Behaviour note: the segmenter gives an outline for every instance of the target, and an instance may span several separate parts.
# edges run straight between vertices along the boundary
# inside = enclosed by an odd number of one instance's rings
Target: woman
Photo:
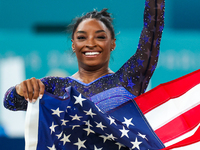
[[[135,54],[115,73],[109,69],[110,54],[115,49],[116,43],[115,35],[110,15],[104,8],[101,12],[93,11],[77,19],[72,26],[72,48],[78,60],[78,72],[71,76],[63,78],[59,77],[47,77],[40,79],[31,78],[22,82],[14,87],[12,87],[6,92],[4,100],[4,105],[6,108],[14,111],[19,110],[26,110],[28,102],[35,102],[38,97],[42,98],[44,91],[48,92],[58,97],[62,96],[66,93],[66,88],[71,86],[84,96],[89,99],[101,109],[101,111],[108,114],[113,109],[131,100],[135,97],[145,92],[145,90],[154,71],[157,64],[161,37],[164,25],[164,0],[146,0],[144,16],[144,26],[140,38],[137,50]],[[114,141],[114,137],[110,135],[107,136],[95,134],[95,141],[92,134],[89,142],[93,143],[94,142],[98,143],[103,141],[104,149],[120,149],[124,146]],[[145,138],[146,146],[144,143],[143,148],[148,149],[150,144],[150,149],[158,149],[157,144],[146,138],[145,135],[140,134],[136,130],[132,129],[134,135],[141,136]],[[64,146],[70,140],[68,138],[72,133],[76,138],[77,132],[73,134],[70,129],[63,133],[63,138],[60,146]],[[126,128],[127,130],[130,124],[135,127],[136,123],[132,124],[131,119],[123,121],[128,124],[125,129],[122,121],[120,125],[124,127],[120,131],[122,133],[121,137],[128,137]],[[121,149],[135,149],[135,148],[140,149],[139,146],[142,142],[136,138],[135,141],[129,142],[127,147]],[[83,143],[87,140],[82,141],[80,139],[76,139],[75,143],[69,143],[76,149],[86,148]],[[82,129],[79,133],[86,134],[85,131],[90,131],[90,123],[87,123],[88,127],[83,133]],[[122,109],[122,112],[130,115],[136,117],[135,113],[125,113],[129,110]],[[53,145],[43,145],[49,149],[55,149],[54,143]],[[94,147],[87,147],[87,149],[103,149],[94,145]],[[53,123],[52,127],[47,126],[48,131],[54,127]],[[163,148],[163,144],[159,142],[160,148]],[[109,127],[113,131],[111,124],[106,127]],[[44,131],[39,134],[46,135]],[[142,126],[140,122],[136,122],[141,126]],[[144,128],[141,129],[146,133]],[[105,143],[105,139],[109,139]],[[138,118],[142,119],[146,120],[141,117]],[[71,132],[67,134],[66,132]]]
[[[105,112],[106,112],[143,93],[144,93],[157,64],[161,37],[164,25],[164,0],[156,0],[154,1],[146,0],[145,4],[144,19],[144,26],[140,38],[137,50],[135,54],[115,73],[108,68],[109,62],[111,52],[115,49],[116,43],[115,35],[110,15],[104,8],[101,12],[93,11],[77,19],[75,23],[72,26],[72,48],[78,60],[78,72],[70,77],[63,78],[57,77],[47,77],[40,79],[31,78],[24,81],[14,87],[12,87],[6,92],[4,100],[4,106],[8,109],[16,111],[17,110],[26,110],[28,101],[33,102],[39,97],[41,98],[45,91],[53,94],[57,96],[62,96],[65,92],[65,88],[71,86],[75,88],[79,92],[86,97],[93,100],[93,97],[104,97],[104,101],[99,102],[97,101],[93,101]]]

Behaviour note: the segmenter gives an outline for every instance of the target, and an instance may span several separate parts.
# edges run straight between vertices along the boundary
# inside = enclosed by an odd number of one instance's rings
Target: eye
[[[77,39],[85,39],[85,37],[83,36],[78,36]]]
[[[107,37],[103,36],[98,36],[97,38],[101,39],[105,39]]]

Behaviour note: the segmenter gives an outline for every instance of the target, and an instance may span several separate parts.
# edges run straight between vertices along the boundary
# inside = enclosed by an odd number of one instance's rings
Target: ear
[[[114,50],[116,46],[116,39],[112,39],[111,44],[111,49]]]
[[[74,52],[75,48],[74,41],[75,40],[71,39],[72,45],[72,49]]]

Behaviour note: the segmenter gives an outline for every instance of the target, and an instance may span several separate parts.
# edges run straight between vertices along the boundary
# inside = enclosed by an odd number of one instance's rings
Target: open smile
[[[84,55],[87,56],[95,56],[100,54],[102,52],[84,52]]]

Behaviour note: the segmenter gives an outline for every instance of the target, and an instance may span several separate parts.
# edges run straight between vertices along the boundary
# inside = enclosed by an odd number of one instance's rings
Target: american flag
[[[171,149],[176,148],[182,150],[186,150],[190,149],[195,150],[199,150],[200,144],[200,100],[200,70],[198,70],[179,78],[169,82],[162,84],[151,90],[135,98],[135,100],[138,105],[153,129],[160,139],[164,144],[167,148],[164,149]]]
[[[42,99],[38,100],[34,104],[29,102],[26,116],[25,135],[26,147],[25,145],[26,150],[96,150],[127,150],[131,149],[140,150],[155,150],[164,148],[163,144],[151,128],[137,105],[134,101],[129,101],[118,107],[108,113],[104,113],[91,101],[87,99],[70,86],[66,91],[65,95],[61,97],[55,97],[49,93],[45,93]]]
[[[200,137],[200,116],[200,69],[187,75],[167,83],[162,84],[155,88],[137,97],[133,101],[129,101],[114,109],[105,114],[92,102],[84,97],[72,88],[66,89],[66,94],[62,97],[56,97],[48,93],[35,103],[29,103],[26,116],[25,134],[26,150],[64,150],[68,149],[73,150],[82,150],[86,149],[91,150],[119,150],[130,149],[141,150],[174,149],[186,150],[190,149],[195,150],[199,149]]]

